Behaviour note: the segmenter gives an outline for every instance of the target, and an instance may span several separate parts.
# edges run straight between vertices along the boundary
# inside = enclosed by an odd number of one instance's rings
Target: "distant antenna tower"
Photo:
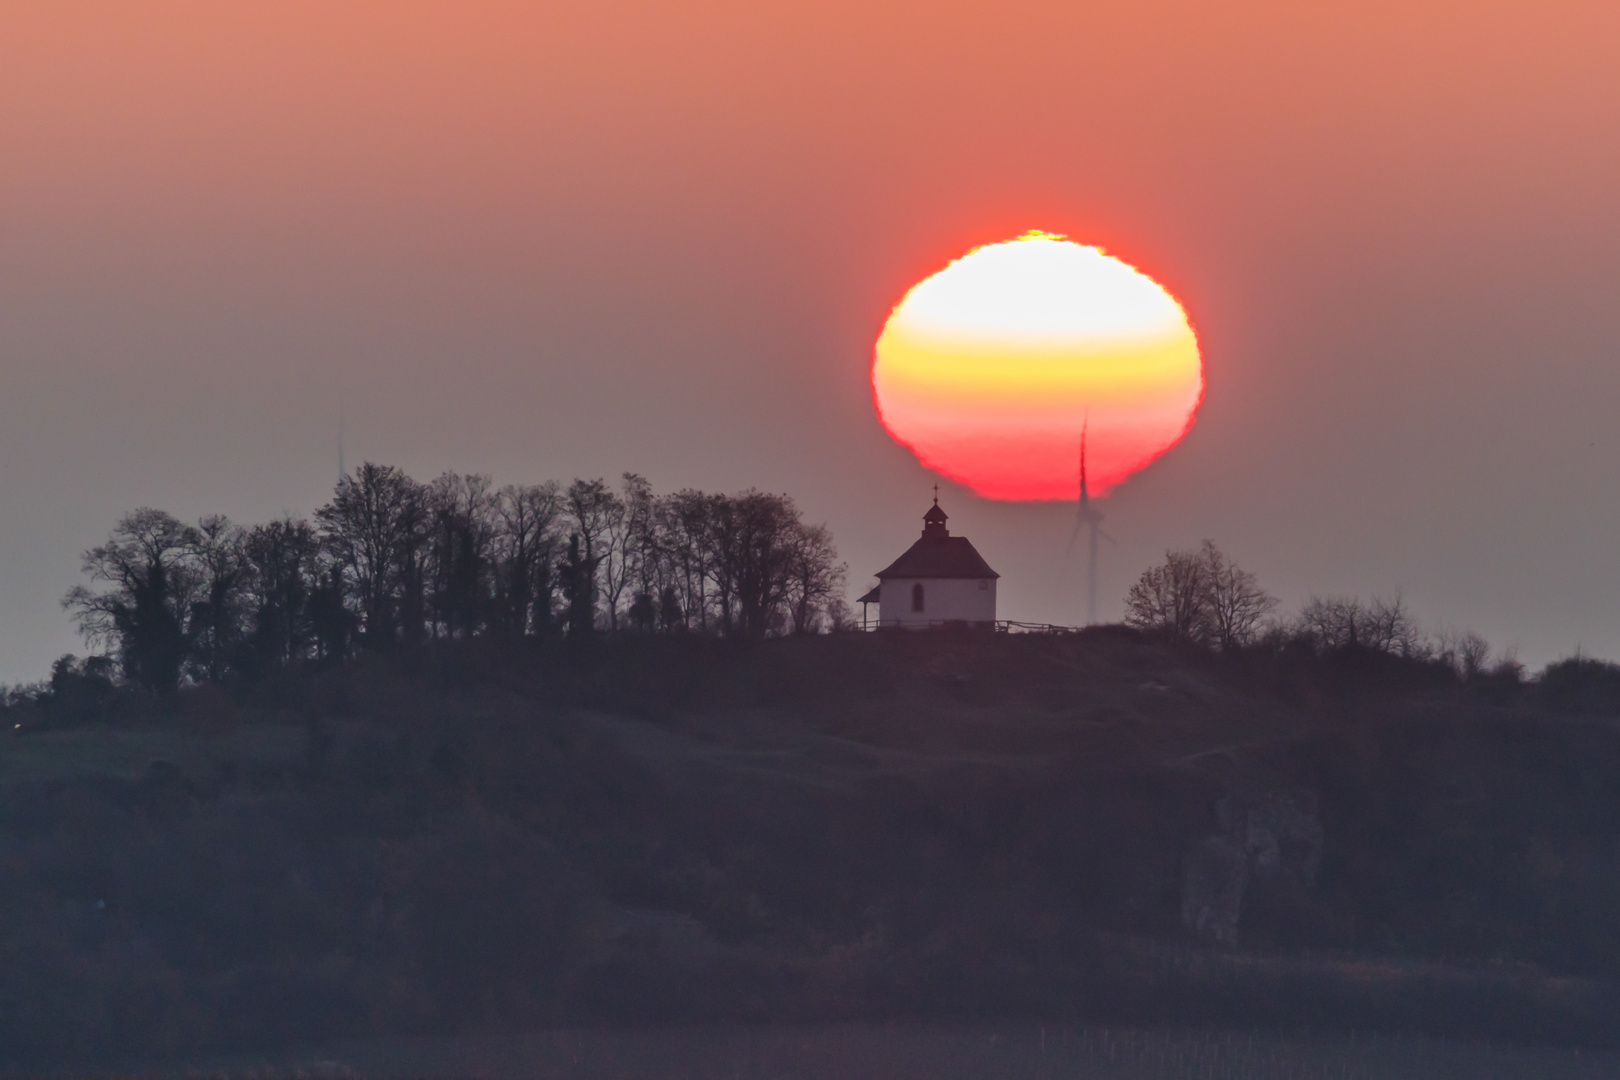
[[[337,445],[338,455],[339,475],[338,479],[340,483],[347,477],[344,453],[344,434],[345,408],[340,399],[340,413]]]
[[[1087,574],[1087,594],[1086,625],[1097,623],[1097,578],[1099,539],[1105,539],[1112,543],[1113,539],[1100,529],[1104,514],[1092,506],[1089,494],[1087,478],[1086,445],[1089,422],[1089,416],[1083,423],[1080,441],[1079,464],[1079,498],[1077,518],[1068,549],[1070,554],[1082,529],[1089,532],[1089,544]]]

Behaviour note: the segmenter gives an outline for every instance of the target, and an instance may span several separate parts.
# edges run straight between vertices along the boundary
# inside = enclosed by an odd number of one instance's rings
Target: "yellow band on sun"
[[[1049,234],[1039,233],[978,249],[913,288],[894,310],[876,346],[872,378],[879,413],[889,431],[930,466],[993,498],[1072,498],[1077,489],[1076,462],[1079,430],[1086,425],[1093,487],[1100,494],[1165,451],[1183,436],[1201,399],[1203,382],[1198,343],[1179,304],[1155,282],[1115,258]]]

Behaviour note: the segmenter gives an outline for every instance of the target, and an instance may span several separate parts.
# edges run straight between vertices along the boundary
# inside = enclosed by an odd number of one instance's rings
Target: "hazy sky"
[[[873,340],[906,287],[972,246],[1041,227],[1108,248],[1178,295],[1204,343],[1208,388],[1199,421],[1183,444],[1107,499],[1102,614],[1117,617],[1125,587],[1166,549],[1213,537],[1291,604],[1314,592],[1394,593],[1431,625],[1472,626],[1535,663],[1575,649],[1620,656],[1620,504],[1613,492],[1620,442],[1620,7],[1606,2],[1084,3],[695,0],[633,4],[36,2],[0,6],[0,680],[35,679],[76,642],[58,600],[120,512],[142,505],[251,520],[314,509],[335,480],[339,408],[346,413],[348,459],[396,463],[423,479],[446,469],[491,472],[499,482],[643,472],[658,487],[783,490],[835,531],[856,591],[915,538],[933,479],[876,422],[868,379]],[[998,571],[1004,617],[1075,622],[1083,610],[1080,563],[1062,566],[1073,507],[985,502],[947,487],[941,501]]]

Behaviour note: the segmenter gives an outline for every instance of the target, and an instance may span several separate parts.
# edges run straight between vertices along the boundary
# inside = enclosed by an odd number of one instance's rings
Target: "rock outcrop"
[[[1218,832],[1199,843],[1184,859],[1181,887],[1181,915],[1183,924],[1205,941],[1227,947],[1237,946],[1243,897],[1252,875],[1288,877],[1306,891],[1313,890],[1320,870],[1324,837],[1313,792],[1233,792],[1220,799],[1216,806]]]

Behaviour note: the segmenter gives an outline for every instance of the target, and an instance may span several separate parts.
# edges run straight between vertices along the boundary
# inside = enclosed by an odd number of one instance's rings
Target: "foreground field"
[[[648,1025],[933,1024],[952,1032],[1011,1022],[1010,1031],[1076,1031],[1110,1028],[1375,1032],[1585,1048],[1613,1045],[1620,1018],[1620,734],[1609,710],[1556,708],[1533,687],[1461,684],[1449,671],[1381,656],[1216,655],[1172,650],[1120,630],[1056,637],[956,634],[854,635],[748,644],[673,639],[609,642],[592,652],[454,646],[156,700],[119,699],[82,727],[14,708],[0,762],[0,1064],[13,1068],[102,1064],[366,1039]]]
[[[916,1077],[932,1080],[1582,1080],[1606,1080],[1620,1073],[1620,1054],[1411,1037],[1022,1025],[945,1028],[908,1025],[735,1029],[682,1028],[633,1032],[594,1030],[562,1031],[527,1036],[423,1040],[338,1046],[292,1059],[213,1062],[207,1068],[231,1075],[301,1073],[306,1076],[474,1076],[490,1080],[888,1080]]]

